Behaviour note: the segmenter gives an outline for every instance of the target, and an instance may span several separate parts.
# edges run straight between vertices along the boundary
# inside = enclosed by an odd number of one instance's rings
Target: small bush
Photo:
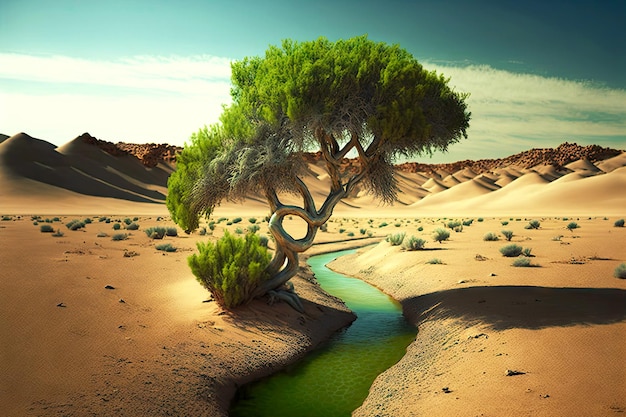
[[[463,226],[471,226],[472,222],[473,224],[473,219],[467,219],[469,220],[464,220],[463,222]]]
[[[388,224],[389,223],[383,222],[381,223],[380,223],[378,227],[381,228],[388,226]]]
[[[241,227],[237,227],[236,229],[235,227],[235,234],[241,235],[242,233],[243,235],[243,229]]]
[[[505,235],[505,237],[507,241],[511,241],[512,238],[514,234],[513,231],[509,230],[502,230],[501,232],[504,237]]]
[[[85,218],[83,221],[84,224],[90,224],[92,223],[92,219],[90,218]]]
[[[440,243],[449,239],[450,235],[450,232],[442,228],[438,228],[434,231],[433,240]]]
[[[512,266],[517,267],[531,267],[536,265],[531,264],[531,262],[529,258],[523,257],[522,258],[518,258],[513,261]]]
[[[479,222],[483,222],[485,220],[481,217],[480,217],[476,220]]]
[[[40,232],[45,233],[52,233],[54,232],[54,228],[51,226],[47,224],[45,224],[40,226]]]
[[[216,225],[215,221],[212,221],[208,223],[208,226],[209,230],[214,231],[216,226],[214,225]]]
[[[73,231],[78,230],[85,227],[85,223],[76,219],[67,223],[66,226],[69,229]]]
[[[127,225],[131,224],[132,220],[130,218],[126,218],[122,221]]]
[[[500,248],[500,251],[504,257],[518,257],[522,252],[522,247],[518,245],[514,244],[511,244]]]
[[[539,229],[540,227],[540,222],[537,220],[531,220],[525,227],[525,229]]]
[[[424,248],[426,241],[423,239],[418,238],[414,236],[411,236],[411,237],[404,239],[402,244],[402,248],[406,250],[411,251],[420,250]]]
[[[164,243],[166,244],[160,244],[155,246],[156,249],[160,251],[170,252],[174,252],[178,249],[169,243]]]
[[[257,222],[257,218],[253,217],[252,217],[248,219],[249,223],[254,224]]]
[[[450,229],[455,229],[460,226],[462,226],[462,223],[459,221],[449,221],[446,226]]]
[[[121,227],[120,223],[114,223],[112,227],[114,231],[115,230],[120,230],[121,228]]]
[[[139,228],[139,224],[133,222],[129,224],[126,224],[128,225],[124,228],[127,230],[138,230]]]
[[[359,231],[361,235],[365,235],[367,233],[367,229],[363,228],[362,227]]]
[[[250,299],[260,284],[268,278],[266,271],[271,259],[271,255],[266,247],[262,245],[259,236],[255,234],[248,234],[243,238],[233,237],[226,230],[224,236],[216,242],[196,243],[199,253],[191,255],[188,259],[188,264],[199,283],[212,293],[217,303],[226,308],[234,308]]]
[[[509,224],[509,221],[508,221],[504,220],[506,221],[501,221],[501,225],[504,226],[505,226]]]
[[[232,222],[234,224],[240,223],[242,220],[242,218],[241,217],[237,217],[233,219]]]
[[[249,233],[255,233],[259,231],[260,230],[260,226],[256,224],[252,224],[247,228]]]
[[[390,243],[393,246],[397,246],[401,245],[405,237],[406,233],[402,232],[402,233],[391,234],[387,236],[386,241]]]
[[[163,227],[152,227],[145,230],[146,235],[152,239],[163,239],[166,233],[166,229]]]
[[[339,228],[338,231],[340,234],[344,233],[346,229],[344,228]]]
[[[522,253],[525,257],[529,257],[534,256],[530,253],[532,252],[532,248],[524,248],[522,252]]]
[[[565,227],[569,230],[572,231],[580,227],[576,222],[571,222]]]
[[[442,260],[437,258],[433,258],[426,262],[428,264],[435,264],[437,265],[444,264]]]
[[[417,230],[420,232],[422,232],[424,229],[421,225]]]
[[[108,234],[103,232],[99,232],[97,235],[97,237],[102,238],[102,237],[106,237],[110,236]]]
[[[165,232],[166,236],[175,237],[178,235],[177,228],[173,227],[167,227]]]
[[[498,241],[499,239],[497,235],[491,232],[488,232],[483,238],[484,241]]]
[[[617,278],[624,279],[626,279],[626,263],[621,263],[621,264],[617,266],[614,272],[614,276]]]
[[[268,248],[269,240],[269,238],[265,235],[261,236],[259,236],[259,239],[260,245],[266,248]]]
[[[349,237],[353,237],[355,236],[354,232],[348,232],[346,235]]]
[[[128,234],[124,233],[117,233],[112,236],[112,240],[115,241],[120,241],[125,240],[128,238]]]
[[[614,222],[614,227],[624,227],[625,221],[624,219],[619,219]]]
[[[56,237],[63,237],[64,235],[64,234],[59,228],[56,232],[51,235],[51,236]]]

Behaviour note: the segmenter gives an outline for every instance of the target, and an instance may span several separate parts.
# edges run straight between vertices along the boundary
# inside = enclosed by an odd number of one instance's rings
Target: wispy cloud
[[[0,133],[12,134],[23,131],[59,145],[86,131],[106,140],[119,140],[140,142],[159,141],[181,144],[198,128],[217,121],[223,104],[230,104],[230,58],[209,56],[142,56],[104,61],[51,55],[45,56],[0,53]],[[451,147],[449,154],[436,156],[432,161],[450,161],[462,159],[506,156],[529,148],[555,146],[565,141],[626,147],[626,91],[606,88],[598,84],[509,72],[479,65],[459,65],[424,62],[425,67],[451,77],[450,83],[458,90],[471,93],[468,102],[472,116],[469,139]]]

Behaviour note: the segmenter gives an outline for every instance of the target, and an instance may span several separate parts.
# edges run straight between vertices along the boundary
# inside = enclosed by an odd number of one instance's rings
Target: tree
[[[409,157],[447,150],[449,145],[467,137],[470,116],[465,101],[467,94],[455,92],[444,76],[424,69],[413,56],[399,46],[374,42],[363,36],[331,43],[324,38],[308,42],[283,41],[281,47],[271,46],[263,57],[251,57],[232,64],[232,104],[224,109],[218,124],[200,130],[179,156],[177,168],[168,181],[167,205],[175,222],[188,231],[197,228],[200,215],[210,215],[214,207],[224,200],[238,201],[253,193],[265,195],[270,209],[269,229],[276,242],[274,257],[267,268],[269,278],[258,285],[249,299],[271,293],[284,298],[296,298],[294,293],[281,291],[288,280],[297,273],[298,254],[307,250],[312,244],[317,231],[330,217],[335,206],[359,185],[385,203],[394,202],[397,192],[393,161],[400,156]],[[319,210],[301,177],[305,169],[304,152],[315,150],[322,154],[332,185]],[[294,239],[283,227],[284,216],[298,216],[308,224],[308,231],[302,239]],[[303,200],[302,207],[282,204],[279,195],[285,192],[299,194]],[[346,169],[341,162],[351,151],[358,161],[357,169]]]

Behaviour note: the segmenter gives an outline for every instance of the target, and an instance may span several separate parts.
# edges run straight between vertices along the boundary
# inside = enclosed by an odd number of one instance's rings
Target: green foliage
[[[514,235],[513,231],[509,230],[502,230],[501,232],[504,237],[505,235],[505,237],[507,241],[511,241],[511,240]]]
[[[499,239],[497,235],[491,232],[488,232],[483,238],[484,241],[498,241]]]
[[[12,217],[11,216],[3,215],[2,217],[2,221],[11,221],[12,219]]]
[[[112,240],[115,241],[120,241],[125,240],[128,238],[128,234],[126,233],[117,233],[112,236]]]
[[[472,222],[473,224],[473,219],[467,219],[469,220],[465,220],[461,223],[463,223],[463,226],[471,226]]]
[[[134,222],[132,222],[128,224],[127,225],[125,228],[127,230],[138,230],[139,228],[139,224]]]
[[[104,237],[108,237],[109,235],[107,233],[103,232],[99,232],[97,235],[97,237],[101,238]]]
[[[442,228],[438,228],[434,231],[433,240],[440,243],[449,239],[450,235],[450,232]]]
[[[501,225],[504,226],[508,225],[509,223],[509,221],[503,220],[505,221],[501,221]]]
[[[511,266],[518,267],[533,267],[537,265],[532,264],[530,259],[526,257],[522,257],[514,260],[514,261]]]
[[[368,230],[364,228],[360,228],[359,233],[362,235],[366,235],[367,231]]]
[[[479,222],[483,222],[485,220],[481,217],[480,217],[476,220]]]
[[[614,271],[614,276],[617,278],[626,279],[626,263],[620,263],[622,264],[618,265]]]
[[[237,217],[233,219],[232,222],[234,224],[240,223],[242,220],[242,218],[241,217]]]
[[[522,253],[525,257],[529,257],[534,256],[530,253],[532,252],[532,248],[524,248],[522,252]]]
[[[249,223],[254,224],[257,222],[257,218],[253,217],[251,217],[248,219]]]
[[[540,222],[537,220],[531,220],[528,225],[525,226],[525,229],[539,229],[540,227]]]
[[[59,228],[56,232],[51,235],[51,236],[56,237],[63,237],[64,235],[64,234]]]
[[[174,237],[178,235],[178,232],[176,228],[174,227],[167,227],[165,233],[166,236]]]
[[[431,259],[426,262],[427,264],[440,265],[444,264],[444,263],[441,259],[437,258],[432,258],[434,259]]]
[[[255,233],[259,231],[260,230],[260,226],[256,224],[251,224],[247,229],[249,233]]]
[[[85,218],[83,221],[83,223],[87,224],[91,224],[92,223],[92,219],[90,218]]]
[[[424,249],[425,244],[426,242],[424,239],[418,238],[414,236],[411,236],[403,240],[402,247],[402,248],[409,251],[412,251]]]
[[[522,247],[518,245],[514,244],[511,244],[500,248],[500,251],[504,257],[517,257],[522,254]]]
[[[145,230],[146,235],[152,239],[163,239],[166,233],[166,228],[162,227],[151,227]]]
[[[122,221],[127,225],[131,224],[132,220],[130,218],[126,218]]]
[[[354,232],[348,232],[346,235],[349,237],[353,237],[355,236]]]
[[[237,227],[235,230],[235,234],[238,234],[239,235],[243,234],[243,229],[241,227]]]
[[[119,223],[114,223],[112,227],[114,231],[115,230],[120,230],[121,228],[121,224]]]
[[[614,222],[614,227],[624,227],[625,221],[624,219],[619,219]]]
[[[248,234],[243,238],[234,237],[226,231],[223,237],[216,242],[197,243],[199,254],[194,254],[188,258],[188,263],[193,273],[201,284],[212,293],[216,301],[222,306],[230,309],[249,301],[253,295],[255,290],[263,281],[269,279],[265,270],[269,264],[271,256],[266,247],[261,244],[261,239],[256,234]]]
[[[406,235],[406,233],[402,232],[403,233],[390,234],[386,237],[386,241],[390,243],[393,246],[397,246],[401,245]]]
[[[75,219],[67,223],[66,226],[69,229],[73,231],[78,230],[85,227],[85,223],[79,220]]]
[[[54,232],[54,228],[51,226],[47,224],[40,226],[40,232],[45,233],[52,233]]]
[[[417,230],[420,232],[422,232],[424,229],[421,225]]]
[[[388,224],[389,223],[383,222],[381,223],[380,223],[378,227],[381,228],[388,226]]]
[[[448,222],[446,226],[450,229],[455,229],[462,225],[463,224],[459,221],[455,220],[456,221],[452,221]]]
[[[169,252],[174,252],[178,249],[169,243],[163,243],[165,244],[160,244],[155,246],[156,249],[160,251]]]
[[[570,222],[566,227],[568,230],[573,231],[575,229],[580,228],[580,226],[575,222]]]

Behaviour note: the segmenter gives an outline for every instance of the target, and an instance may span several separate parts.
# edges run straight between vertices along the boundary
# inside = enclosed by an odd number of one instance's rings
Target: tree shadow
[[[534,329],[563,326],[608,324],[626,321],[626,290],[606,288],[555,288],[531,286],[480,286],[442,291],[412,298],[403,302],[405,313],[408,319],[414,322],[421,322],[436,318],[457,318],[472,324],[482,323],[495,330],[502,330],[515,328]]]

